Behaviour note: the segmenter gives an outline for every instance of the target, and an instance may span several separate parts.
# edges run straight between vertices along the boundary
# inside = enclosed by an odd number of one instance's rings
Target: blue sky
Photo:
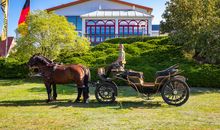
[[[20,15],[20,13],[25,2],[25,0],[9,0],[9,19],[8,17],[9,23],[8,28],[9,30],[8,35],[11,36],[15,36],[15,30],[17,27],[18,20]],[[158,23],[162,20],[161,16],[165,9],[165,4],[167,0],[122,0],[124,1],[134,3],[141,5],[146,6],[153,8],[153,13],[152,13],[155,17],[154,16],[153,24],[160,24]],[[75,0],[31,0],[31,11],[36,10],[41,10],[56,6],[62,4],[63,4],[74,1]],[[1,11],[0,16],[0,31],[2,30],[3,20],[3,14]]]

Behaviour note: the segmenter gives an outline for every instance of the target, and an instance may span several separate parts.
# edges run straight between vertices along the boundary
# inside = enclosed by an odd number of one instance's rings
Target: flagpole
[[[5,22],[7,22],[6,29],[7,30],[6,33],[6,41],[5,54],[6,59],[7,58],[8,44],[8,20],[9,16],[8,18],[9,5],[9,1],[11,0],[8,0],[7,7],[8,5],[7,10],[7,15],[6,13],[7,17],[7,21]]]

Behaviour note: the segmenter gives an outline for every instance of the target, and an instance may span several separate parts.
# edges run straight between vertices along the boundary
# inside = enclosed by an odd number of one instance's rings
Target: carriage
[[[111,78],[106,76],[105,68],[100,68],[98,69],[98,73],[99,79],[96,84],[95,95],[98,102],[103,103],[111,103],[115,101],[118,94],[118,88],[119,88],[115,82],[115,80],[120,80],[124,81],[136,91],[146,97],[150,97],[152,95],[160,92],[163,99],[167,104],[176,106],[180,106],[187,102],[189,95],[190,90],[185,77],[180,75],[182,73],[179,69],[179,65],[174,65],[164,70],[156,72],[155,81],[156,82],[144,82],[144,79],[143,72],[139,72],[131,70],[126,70],[118,68],[114,69],[111,70],[112,74]]]

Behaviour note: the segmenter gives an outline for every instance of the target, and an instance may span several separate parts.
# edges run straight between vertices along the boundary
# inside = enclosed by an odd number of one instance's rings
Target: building
[[[72,2],[54,7],[47,9],[47,11],[54,11],[56,14],[64,16],[68,19],[67,20],[75,25],[77,30],[81,36],[85,36],[90,39],[91,43],[99,43],[107,39],[111,38],[122,37],[144,35],[152,36],[152,23],[153,15],[151,15],[153,9],[152,8],[139,5],[119,0],[78,0]]]
[[[7,57],[9,54],[11,50],[15,45],[16,44],[15,41],[14,37],[10,37],[6,38],[8,39],[7,43],[6,40],[2,41],[0,44],[0,57]]]
[[[160,25],[152,25],[152,36],[160,36]]]

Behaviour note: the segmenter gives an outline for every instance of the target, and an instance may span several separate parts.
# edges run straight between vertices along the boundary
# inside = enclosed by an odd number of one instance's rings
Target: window
[[[89,39],[90,37],[90,41],[92,42],[97,43],[104,41],[106,39],[110,38],[114,38],[115,36],[115,20],[86,20],[86,34]]]
[[[68,21],[76,26],[76,31],[82,31],[82,18],[81,20],[80,16],[67,16],[67,19]]]
[[[145,26],[147,25],[147,21],[145,20],[119,20],[119,32],[118,32],[120,36],[138,35],[147,34],[146,32],[147,28]]]

